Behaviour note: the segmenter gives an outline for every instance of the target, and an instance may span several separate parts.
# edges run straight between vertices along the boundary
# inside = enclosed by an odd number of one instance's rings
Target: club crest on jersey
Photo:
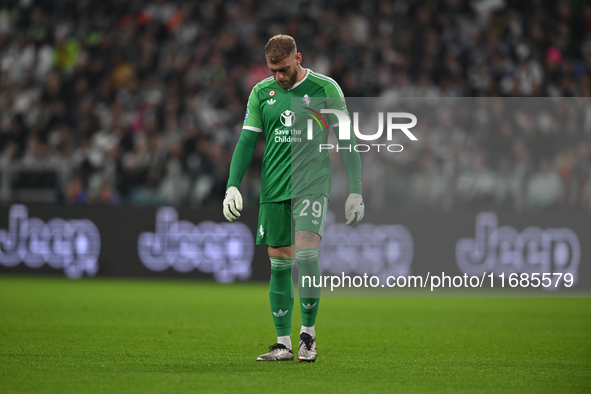
[[[280,120],[282,124],[286,127],[292,127],[294,123],[295,119],[295,113],[290,110],[285,110],[280,116]]]
[[[273,97],[275,94],[276,93],[275,90],[270,90],[268,94],[270,97]]]
[[[305,94],[302,99],[306,106],[309,106],[311,102],[311,100],[308,94]]]

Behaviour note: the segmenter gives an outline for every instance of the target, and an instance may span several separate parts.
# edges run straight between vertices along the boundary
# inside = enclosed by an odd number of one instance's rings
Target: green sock
[[[270,258],[271,262],[271,275],[269,293],[270,302],[274,323],[276,328],[277,336],[291,335],[292,312],[294,304],[292,282],[292,268],[295,258]]]
[[[314,248],[307,248],[305,249],[296,250],[295,254],[299,270],[299,285],[300,305],[302,320],[302,326],[309,327],[314,327],[320,300],[321,287],[315,287],[314,284],[320,285],[322,280],[320,267],[318,260],[318,249]],[[308,277],[304,280],[302,280],[303,277]]]

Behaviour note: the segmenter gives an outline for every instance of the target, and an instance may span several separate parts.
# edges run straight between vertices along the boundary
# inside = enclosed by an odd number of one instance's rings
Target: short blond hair
[[[293,37],[286,35],[279,34],[271,37],[265,47],[265,56],[268,61],[272,64],[276,64],[280,62],[284,59],[288,57],[297,53],[297,48],[296,43]]]

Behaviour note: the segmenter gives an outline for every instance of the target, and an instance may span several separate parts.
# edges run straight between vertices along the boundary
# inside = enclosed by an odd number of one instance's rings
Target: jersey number
[[[314,201],[312,204],[312,216],[319,218],[321,215],[322,206],[319,201]],[[301,211],[299,216],[306,216],[309,214],[306,211],[310,205],[310,200],[306,199],[304,200],[303,201],[304,206]]]

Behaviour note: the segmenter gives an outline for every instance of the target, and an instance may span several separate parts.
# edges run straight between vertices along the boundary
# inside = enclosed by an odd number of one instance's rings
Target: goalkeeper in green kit
[[[299,298],[302,321],[297,361],[314,362],[317,354],[315,324],[320,298],[320,288],[302,284],[301,277],[315,278],[316,286],[320,283],[321,273],[318,261],[318,247],[324,230],[331,184],[332,163],[328,151],[319,148],[328,142],[328,129],[339,127],[336,114],[324,110],[337,110],[348,115],[345,100],[338,84],[332,79],[301,66],[302,55],[298,53],[294,39],[285,35],[276,35],[270,39],[265,48],[266,61],[273,76],[260,81],[253,89],[249,98],[242,132],[233,155],[223,208],[224,217],[232,222],[238,219],[243,206],[242,197],[238,189],[253,156],[257,139],[264,133],[266,142],[262,166],[260,206],[256,245],[266,245],[271,264],[271,274],[269,295],[272,315],[277,334],[277,343],[269,347],[269,352],[257,357],[257,361],[275,361],[294,360],[291,339],[291,326],[294,303],[291,271],[296,260],[299,268]],[[345,205],[346,225],[354,225],[364,217],[364,209],[360,179],[361,169],[359,153],[352,149],[352,140],[339,140],[339,147],[347,172],[350,193]]]

